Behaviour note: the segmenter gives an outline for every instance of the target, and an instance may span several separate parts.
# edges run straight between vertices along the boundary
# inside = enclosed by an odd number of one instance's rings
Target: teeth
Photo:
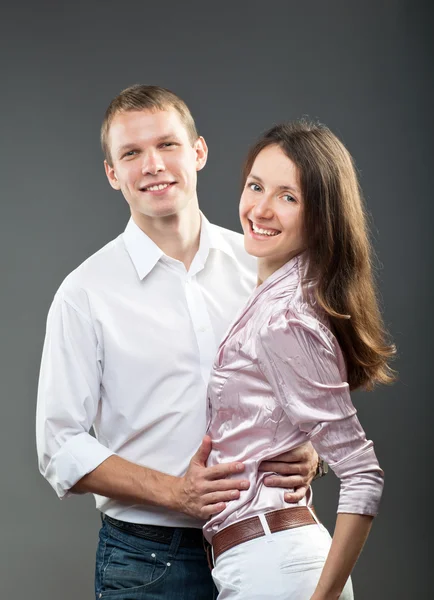
[[[168,184],[158,184],[160,185],[149,186],[144,190],[148,191],[155,191],[162,190],[168,187],[170,185]]]
[[[273,236],[277,235],[280,232],[274,231],[272,231],[259,228],[252,222],[252,228],[254,232],[260,234],[264,235]]]

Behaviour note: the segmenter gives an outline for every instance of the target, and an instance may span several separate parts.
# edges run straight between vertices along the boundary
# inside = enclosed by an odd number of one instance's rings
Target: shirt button
[[[202,326],[198,328],[198,332],[203,333],[201,332],[205,332],[207,328],[204,326]]]

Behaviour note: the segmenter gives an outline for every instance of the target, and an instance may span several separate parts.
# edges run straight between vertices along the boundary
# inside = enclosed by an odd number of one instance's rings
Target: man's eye
[[[173,142],[166,142],[162,144],[162,148],[163,147],[165,148],[174,146],[176,144]]]
[[[255,183],[249,183],[248,186],[251,190],[256,192],[261,191],[261,189],[259,185]]]
[[[124,157],[129,157],[133,156],[138,153],[137,152],[136,150],[131,150],[127,152],[124,155]]]

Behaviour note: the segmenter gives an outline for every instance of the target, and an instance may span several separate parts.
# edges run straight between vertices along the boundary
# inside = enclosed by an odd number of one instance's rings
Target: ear
[[[108,180],[112,188],[116,190],[120,190],[120,185],[117,178],[113,167],[109,165],[107,161],[105,159],[104,164],[105,172]]]
[[[204,138],[200,135],[194,143],[194,149],[196,153],[196,170],[199,171],[206,165],[208,153],[208,148]]]

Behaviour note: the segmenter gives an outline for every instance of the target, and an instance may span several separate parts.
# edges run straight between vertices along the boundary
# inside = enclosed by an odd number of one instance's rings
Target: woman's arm
[[[361,552],[370,530],[373,521],[373,517],[369,515],[350,514],[340,513],[337,518],[332,544],[315,591],[310,600],[338,600]]]
[[[345,367],[342,355],[336,341],[330,332],[313,317],[288,310],[273,316],[258,336],[257,351],[259,365],[276,396],[292,423],[305,432],[318,454],[324,458],[341,481],[338,516],[331,549],[312,600],[331,600],[339,597],[362,549],[372,523],[372,518],[377,514],[383,487],[383,473],[376,458],[372,442],[367,439],[350,398],[349,387],[345,380]]]

